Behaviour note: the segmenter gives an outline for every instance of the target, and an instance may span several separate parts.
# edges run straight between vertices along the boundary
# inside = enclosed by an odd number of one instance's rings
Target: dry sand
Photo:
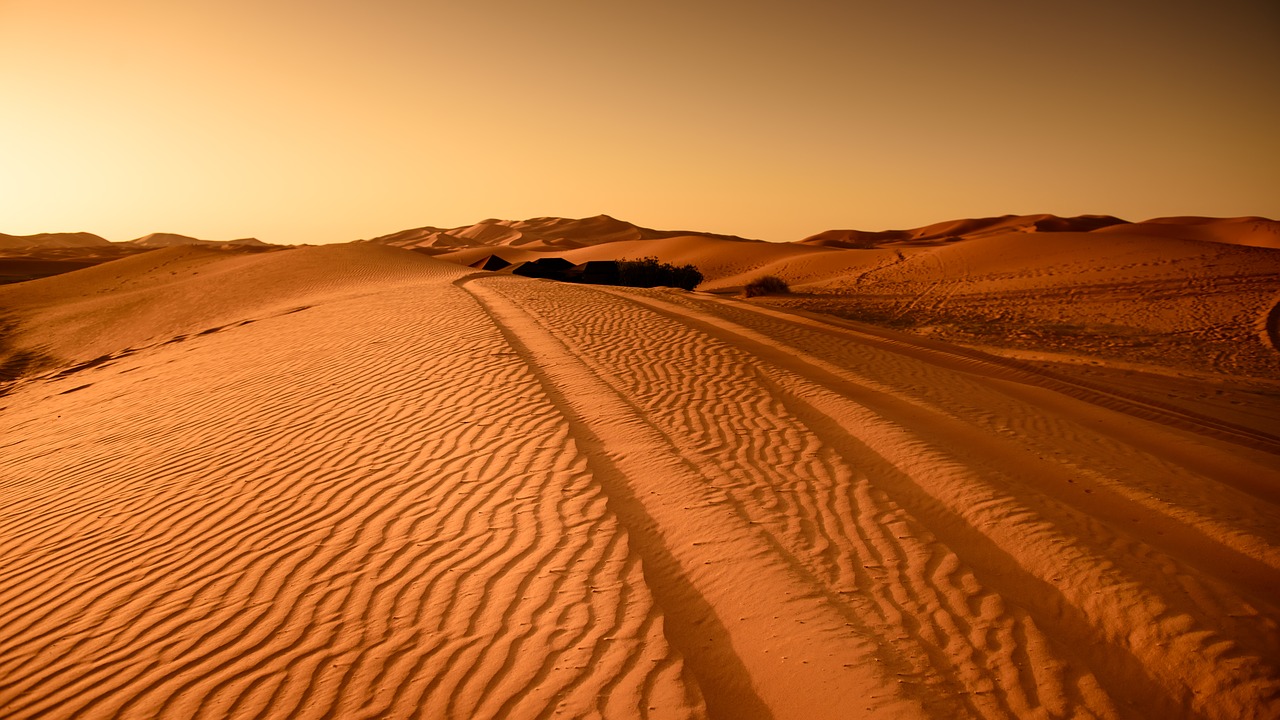
[[[485,273],[402,249],[363,244],[257,253],[174,247],[0,290],[6,360],[25,373],[0,400],[0,717],[691,717],[746,718],[1275,717],[1280,714],[1280,454],[1267,316],[1278,297],[1275,249],[1194,238],[1091,232],[1037,235],[986,225],[973,238],[911,239],[860,251],[810,244],[783,247],[705,236],[618,239],[640,254],[707,265],[710,289],[730,290],[766,270],[787,276],[801,293],[751,302],[711,294],[580,286]],[[1055,323],[1067,318],[1100,338],[1125,337],[1115,326],[1142,328],[1156,367],[1122,347],[1079,348],[1076,336],[977,335],[962,323]],[[1182,327],[1201,328],[1214,357],[1183,362]],[[870,307],[915,320],[884,328],[847,320]],[[574,260],[604,257],[606,244],[546,245]]]

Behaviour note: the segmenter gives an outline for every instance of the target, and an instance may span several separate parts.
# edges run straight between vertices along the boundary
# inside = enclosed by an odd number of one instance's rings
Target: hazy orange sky
[[[1108,213],[1135,220],[1161,215],[1280,216],[1280,7],[1275,1],[982,1],[715,2],[307,0],[0,0],[0,232],[90,231],[118,241],[161,230],[212,239],[252,236],[277,243],[338,242],[424,225],[457,226],[489,218],[609,214],[655,228],[708,230],[784,242],[832,228],[901,229],[959,217],[1016,213]]]

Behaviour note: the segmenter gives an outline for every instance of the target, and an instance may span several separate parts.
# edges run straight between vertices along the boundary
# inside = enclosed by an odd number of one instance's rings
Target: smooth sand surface
[[[1100,232],[1040,236],[1002,231],[956,242],[861,250],[764,244],[682,235],[647,240],[651,256],[706,259],[710,285],[725,290],[763,268],[792,273],[798,295],[747,301],[724,295],[572,285],[483,272],[407,250],[367,243],[258,253],[171,248],[1,289],[3,361],[23,356],[23,374],[0,400],[0,717],[841,718],[1276,717],[1280,711],[1280,441],[1273,427],[1266,319],[1280,292],[1264,278],[1275,249],[1161,236],[1094,243]],[[1148,307],[1149,355],[1173,348],[1163,371],[1040,339],[1036,349],[956,343],[945,313],[1038,320],[1067,303],[1134,325]],[[875,326],[812,311],[816,302],[849,301],[854,287],[877,289],[887,308],[931,307],[938,328]],[[1179,363],[1178,322],[1221,327],[1213,347],[1238,348],[1205,371]],[[1204,380],[1261,405],[1232,414],[1180,389]],[[1090,306],[1091,290],[1109,284],[1119,288]],[[581,244],[579,262],[606,245]]]

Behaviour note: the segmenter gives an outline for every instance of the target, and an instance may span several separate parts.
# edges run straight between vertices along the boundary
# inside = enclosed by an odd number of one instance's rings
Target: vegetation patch
[[[703,281],[703,274],[693,265],[676,266],[668,263],[661,263],[654,257],[646,257],[639,260],[618,262],[618,284],[624,286],[646,288],[662,286],[681,288],[687,290],[692,290]]]
[[[765,275],[750,281],[744,288],[744,295],[747,297],[755,297],[769,295],[788,294],[790,290],[788,283],[784,280],[775,276],[769,275]]]
[[[593,261],[577,265],[561,258],[544,258],[519,264],[513,268],[512,274],[567,282],[645,288],[664,286],[692,290],[705,278],[693,264],[680,266],[660,262],[654,257],[646,257],[638,260],[615,260]]]

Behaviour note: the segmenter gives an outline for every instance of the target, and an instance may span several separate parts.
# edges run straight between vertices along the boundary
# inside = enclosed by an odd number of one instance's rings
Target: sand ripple
[[[0,712],[6,717],[487,717],[699,715],[700,697],[663,637],[663,618],[646,588],[638,559],[559,413],[473,300],[441,277],[169,344],[73,378],[22,388],[1,416],[5,473],[0,528]],[[59,396],[64,387],[92,380],[89,388]]]
[[[1265,716],[1276,710],[1276,592],[1280,578],[1272,454],[1221,444],[1222,428],[1112,399],[1101,407],[1089,393],[1008,365],[858,335],[835,327],[676,293],[565,288],[552,295],[530,284],[495,279],[474,282],[479,296],[506,298],[506,318],[533,349],[534,362],[577,362],[630,404],[634,418],[657,431],[651,453],[672,453],[689,467],[689,481],[733,510],[720,519],[728,527],[747,522],[757,535],[720,554],[760,554],[786,571],[775,592],[813,599],[822,609],[823,633],[845,619],[847,634],[873,643],[875,672],[862,679],[885,695],[916,701],[930,715],[986,717],[1069,716]],[[754,636],[747,618],[725,629],[759,695],[781,716],[797,707],[765,655],[777,639]],[[855,683],[838,671],[848,663],[866,663],[853,646],[843,658],[830,642],[806,669],[829,698]],[[733,694],[704,671],[698,647],[675,639],[700,678],[713,712]],[[760,581],[744,575],[704,589],[708,596],[759,591]],[[645,494],[653,478],[628,480],[660,526],[666,509]],[[684,542],[683,517],[671,513],[668,544]],[[536,350],[540,333],[567,348],[562,354]],[[775,597],[780,618],[798,617],[790,599]],[[703,535],[723,541],[726,530],[702,528]],[[674,549],[697,563],[699,548]]]
[[[15,385],[0,407],[0,709],[3,717],[618,717],[818,718],[823,717],[1275,717],[1280,711],[1280,485],[1278,437],[952,346],[684,293],[595,288],[481,274],[389,250],[345,249],[346,274],[323,250],[303,256],[313,267],[245,304],[208,301],[146,326],[100,328],[77,363]],[[66,342],[95,317],[86,303],[128,320],[127,304],[209,296],[218,286],[183,284],[147,265],[155,290],[99,272],[100,290],[68,301]],[[256,258],[235,267],[267,276],[279,270]],[[222,266],[200,259],[201,279]],[[59,316],[51,293],[42,317]]]

